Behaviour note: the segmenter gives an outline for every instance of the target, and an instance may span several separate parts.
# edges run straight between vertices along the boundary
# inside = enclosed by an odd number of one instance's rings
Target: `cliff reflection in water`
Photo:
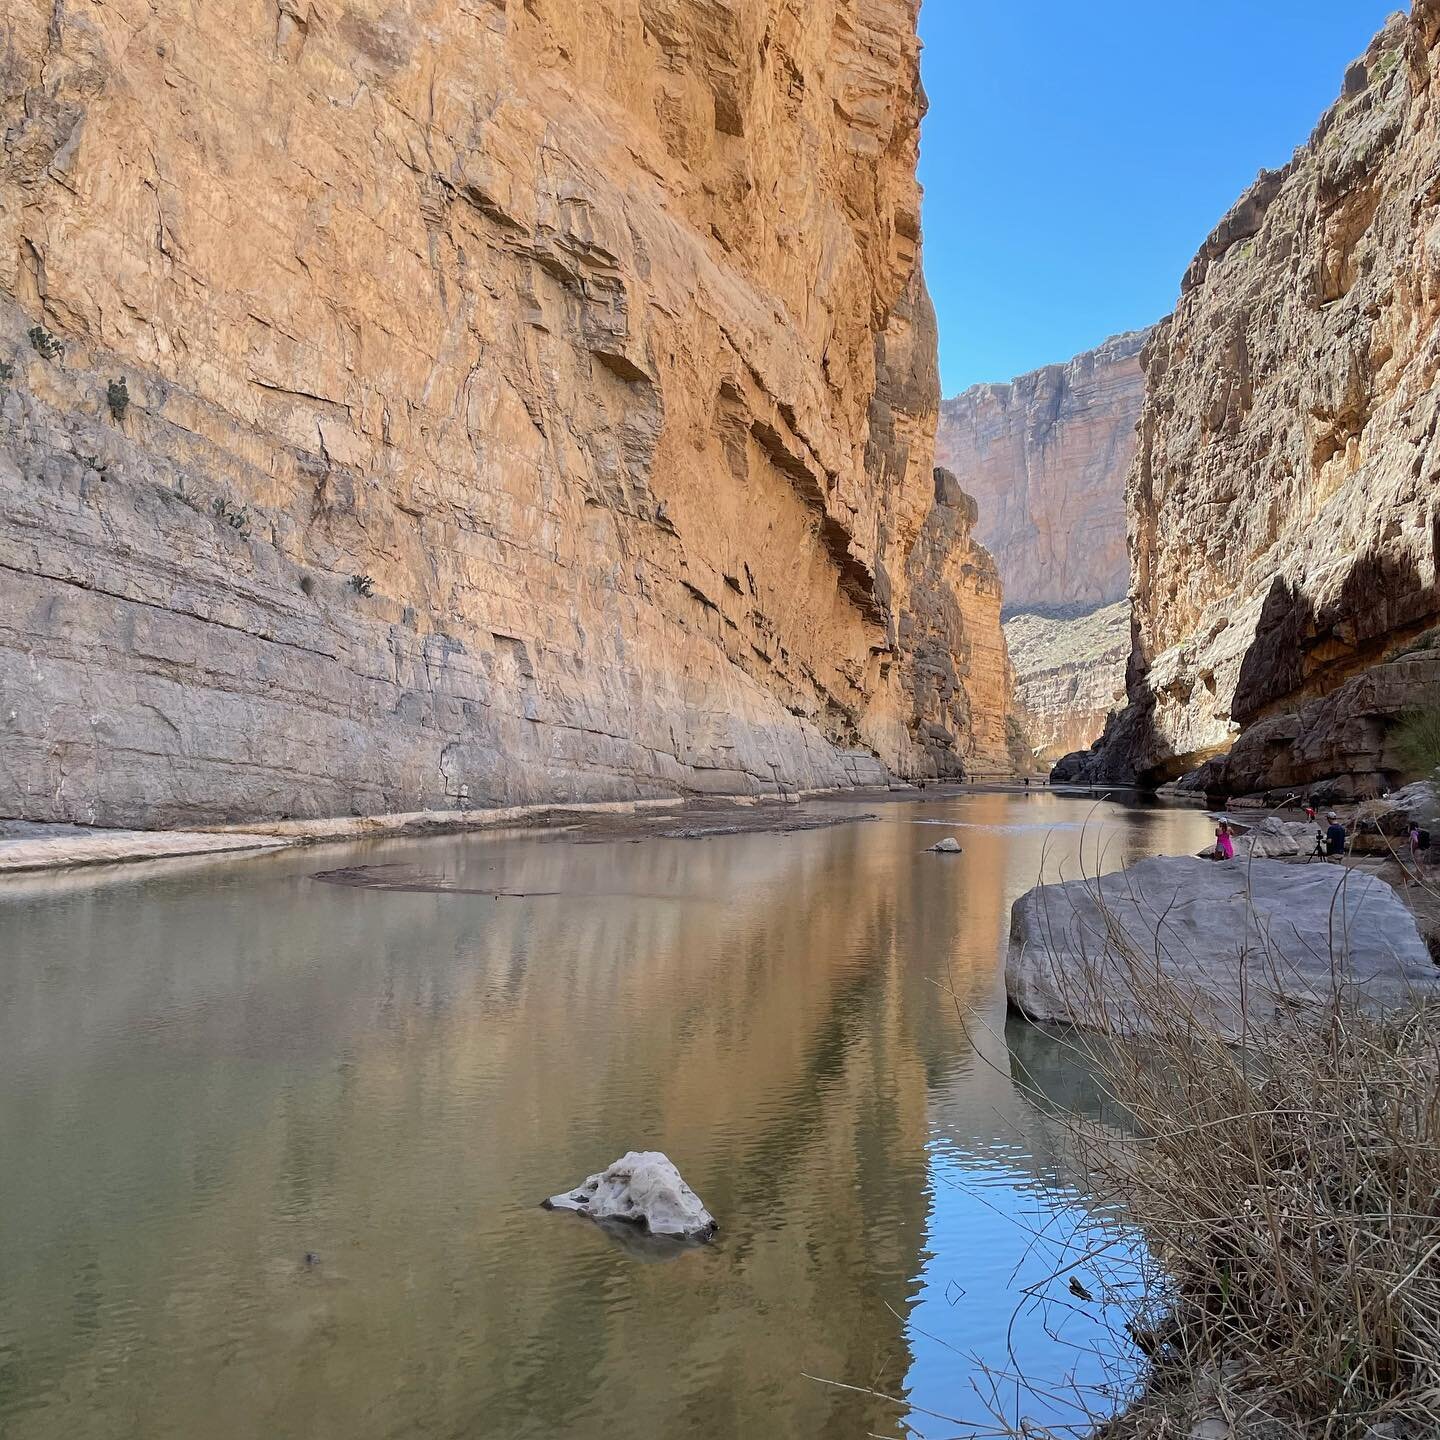
[[[1003,1357],[1014,1298],[1002,1282],[1029,1238],[974,1201],[974,1190],[1043,1196],[1060,1181],[1043,1120],[1008,1078],[1001,971],[1010,900],[1035,880],[1048,827],[1083,819],[1080,802],[981,796],[929,806],[884,806],[880,822],[800,834],[574,846],[550,835],[399,843],[192,868],[42,881],[0,892],[0,1430],[15,1440],[136,1436],[681,1435],[901,1433],[901,1410],[807,1381],[806,1374],[873,1385],[951,1414],[974,1412],[968,1361],[917,1336],[914,1326]],[[723,1225],[718,1243],[668,1264],[640,1264],[593,1228],[536,1210],[538,1199],[636,1146],[666,1149]],[[1205,822],[1186,813],[1113,811],[1114,855],[1198,847]],[[314,872],[340,863],[426,877],[441,893],[317,884]],[[953,821],[967,853],[955,860],[921,854],[937,833],[915,820]],[[1059,829],[1050,850],[1074,855],[1079,829]],[[445,889],[524,891],[534,899],[492,899]]]

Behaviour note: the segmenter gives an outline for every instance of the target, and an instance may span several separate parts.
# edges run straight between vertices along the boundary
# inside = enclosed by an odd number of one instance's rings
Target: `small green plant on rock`
[[[374,580],[369,574],[355,574],[350,577],[350,585],[355,592],[366,598],[372,597],[374,593]]]
[[[1391,50],[1383,53],[1379,58],[1371,71],[1369,78],[1370,85],[1374,85],[1386,79],[1399,66],[1401,59],[1401,52],[1397,50]]]
[[[0,361],[0,387],[6,386],[14,378],[14,367],[10,362]]]
[[[44,359],[48,361],[56,360],[63,354],[64,344],[57,336],[41,325],[34,325],[27,333],[33,349]]]
[[[130,402],[126,380],[123,376],[108,383],[106,397],[107,405],[113,418],[122,423]]]
[[[1412,640],[1393,651],[1388,658],[1396,659],[1440,648],[1440,627],[1432,627]]]
[[[1431,704],[1410,709],[1402,714],[1393,736],[1393,746],[1395,753],[1406,770],[1424,776],[1432,775],[1440,765],[1440,704]]]
[[[225,497],[221,496],[215,499],[212,510],[216,516],[245,538],[249,538],[251,525],[248,509],[234,506]]]

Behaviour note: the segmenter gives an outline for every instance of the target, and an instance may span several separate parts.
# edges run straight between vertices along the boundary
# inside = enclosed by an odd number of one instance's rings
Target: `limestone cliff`
[[[947,470],[935,470],[935,503],[906,566],[911,600],[900,626],[900,646],[912,688],[911,711],[916,718],[916,737],[931,759],[925,774],[946,774],[958,750],[972,772],[1011,769],[1007,732],[1014,682],[1001,624],[1002,588],[997,566],[987,550],[972,538],[977,521],[977,505]]]
[[[938,463],[952,470],[980,505],[979,537],[996,557],[1004,583],[1007,613],[1069,609],[1090,611],[1124,598],[1128,587],[1124,479],[1135,451],[1135,429],[1143,396],[1143,378],[1138,358],[1148,331],[1113,337],[1097,349],[1002,384],[977,385],[943,404],[937,442]]]
[[[937,454],[978,502],[978,534],[995,556],[1004,590],[1007,639],[1023,726],[1039,758],[1047,762],[1066,751],[1087,746],[1101,733],[1119,688],[1123,699],[1124,656],[1129,652],[1128,620],[1122,643],[1114,604],[1127,594],[1125,478],[1135,452],[1135,429],[1144,396],[1139,354],[1149,332],[1117,336],[1092,351],[1002,384],[979,385],[942,404]]]
[[[225,0],[177,9],[130,0],[12,0],[0,25],[0,693],[0,814],[142,825],[708,790],[754,792],[959,768],[973,736],[942,746],[915,707],[914,653],[900,648],[915,546],[933,506],[934,331],[919,272],[917,0],[800,7],[778,0]],[[972,654],[1004,655],[998,628],[966,638]]]
[[[1048,763],[1065,754],[1090,746],[1101,734],[1111,712],[1124,706],[1126,665],[1131,643],[1129,605],[1123,602],[1071,616],[1045,616],[1026,612],[1011,617],[1003,627],[1016,674],[1016,703],[1026,732],[1040,761]]]
[[[1284,170],[1264,173],[1208,239],[1186,276],[1177,313],[1158,328],[1144,355],[1147,387],[1138,454],[1128,485],[1135,635],[1128,685],[1130,704],[1097,754],[1070,762],[1065,773],[1162,782],[1225,750],[1243,728],[1264,723],[1283,784],[1312,783],[1367,765],[1384,772],[1383,739],[1396,697],[1415,696],[1413,683],[1346,686],[1440,617],[1436,581],[1440,408],[1440,89],[1440,0],[1416,0],[1410,16],[1397,15],[1346,75],[1343,96]],[[1243,765],[1245,789],[1266,782],[1272,766],[1250,746]],[[1371,705],[1367,757],[1354,752],[1359,706]],[[1345,691],[1342,716],[1325,703]]]

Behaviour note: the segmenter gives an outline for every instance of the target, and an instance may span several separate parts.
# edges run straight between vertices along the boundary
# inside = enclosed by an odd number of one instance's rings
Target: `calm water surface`
[[[879,821],[802,834],[575,845],[553,835],[482,836],[136,868],[0,883],[0,1432],[9,1440],[453,1437],[941,1436],[987,1413],[975,1386],[983,1363],[1008,1372],[1015,1357],[1044,1382],[1097,1377],[1095,1316],[1022,1304],[1055,1261],[1028,1233],[1038,1219],[1067,1234],[1087,1213],[1066,1174],[1054,1126],[1012,1079],[1027,1065],[1055,1103],[1094,1105],[1084,1076],[1049,1039],[1005,1019],[1002,960],[1011,902],[1040,874],[1103,852],[1104,863],[1200,848],[1210,832],[1196,813],[1118,808],[1036,794],[879,806]],[[588,1223],[535,1208],[631,1147],[665,1149],[722,1223],[718,1243],[663,1263],[635,1257]],[[312,877],[339,866],[387,865],[431,890],[341,888]],[[818,1384],[810,1375],[883,1390],[900,1405]],[[948,832],[967,847],[960,858],[921,853]],[[1027,1410],[1064,1415],[1064,1400],[1029,1396]],[[526,891],[526,899],[434,889]]]

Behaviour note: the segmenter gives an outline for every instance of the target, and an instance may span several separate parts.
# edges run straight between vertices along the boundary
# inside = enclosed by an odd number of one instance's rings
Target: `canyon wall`
[[[1096,349],[1005,383],[975,386],[942,405],[936,453],[978,503],[978,535],[995,556],[1004,591],[1007,642],[1015,673],[1017,714],[1038,759],[1047,763],[1070,750],[1087,746],[1101,733],[1110,710],[1123,699],[1129,632],[1114,606],[1128,593],[1124,481],[1134,455],[1145,382],[1139,359],[1148,331],[1115,336]]]
[[[1344,94],[1285,169],[1263,174],[1208,239],[1186,275],[1177,312],[1159,326],[1145,353],[1147,387],[1138,454],[1128,485],[1135,635],[1128,680],[1129,705],[1096,753],[1066,761],[1063,774],[1158,783],[1225,752],[1244,729],[1266,737],[1234,785],[1218,759],[1209,774],[1216,789],[1311,783],[1368,769],[1381,777],[1395,768],[1384,741],[1397,708],[1418,698],[1414,683],[1353,684],[1440,619],[1436,582],[1440,407],[1440,132],[1436,72],[1440,59],[1440,0],[1416,0],[1411,16],[1396,15],[1345,77]]]
[[[702,791],[753,793],[958,771],[992,743],[962,704],[935,718],[944,684],[1003,689],[1003,637],[984,606],[962,637],[948,587],[911,604],[911,554],[927,526],[968,555],[969,521],[934,513],[935,333],[919,263],[917,0],[352,0],[235,0],[158,11],[144,0],[11,0],[0,32],[0,815],[149,826]],[[899,636],[939,628],[973,673],[937,680]]]
[[[1101,735],[1111,712],[1124,707],[1126,668],[1131,646],[1130,606],[1124,601],[1084,614],[1053,616],[1029,613],[1014,614],[1003,626],[1016,674],[1016,710],[1038,760],[1047,763],[1092,744]]]
[[[910,603],[900,625],[900,648],[911,687],[910,711],[916,718],[917,739],[930,756],[926,773],[946,774],[950,757],[960,748],[968,758],[970,770],[1009,770],[1016,757],[1010,754],[1009,728],[1015,680],[1001,623],[1002,583],[994,558],[973,538],[978,518],[976,503],[949,471],[936,469],[934,504],[906,566]]]
[[[1124,480],[1135,452],[1135,430],[1145,389],[1139,358],[1148,331],[1116,336],[1092,351],[1001,384],[978,385],[943,403],[937,439],[937,463],[953,471],[980,506],[979,538],[995,556],[1005,583],[1006,613],[1067,610],[1086,613],[1124,598],[1129,587]]]

